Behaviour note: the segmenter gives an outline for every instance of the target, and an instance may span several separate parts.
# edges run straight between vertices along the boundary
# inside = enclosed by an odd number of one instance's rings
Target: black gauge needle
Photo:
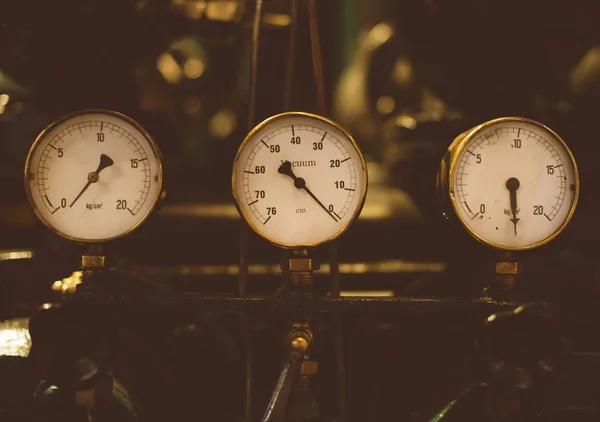
[[[520,186],[520,182],[517,178],[511,177],[506,181],[506,187],[509,191],[510,197],[510,206],[513,218],[509,220],[514,223],[514,229],[515,237],[517,234],[517,224],[520,219],[517,216],[517,195],[516,193]]]
[[[296,176],[293,172],[292,167],[290,161],[284,161],[281,165],[278,170],[279,173],[286,175],[290,177],[294,180],[294,186],[299,189],[304,189],[336,222],[338,221],[336,218],[323,204],[310,190],[310,189],[306,187],[306,183],[304,179]]]
[[[111,158],[104,154],[101,154],[99,164],[96,170],[88,174],[88,180],[85,186],[73,201],[70,205],[70,209],[88,188],[92,183],[96,183],[99,179],[99,175],[102,170],[113,165],[114,161]]]

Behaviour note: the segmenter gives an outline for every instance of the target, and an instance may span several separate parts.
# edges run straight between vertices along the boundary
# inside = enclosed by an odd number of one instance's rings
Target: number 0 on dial
[[[162,184],[162,169],[157,146],[147,132],[132,119],[116,112],[101,110],[91,110],[70,115],[52,124],[39,135],[30,150],[25,167],[25,185],[28,198],[38,217],[42,222],[63,237],[80,242],[100,242],[121,237],[139,226],[150,214],[160,196]]]
[[[352,137],[335,123],[322,117],[306,113],[293,112],[273,116],[260,124],[250,132],[240,147],[234,163],[232,182],[234,197],[241,214],[254,231],[276,245],[289,248],[314,246],[338,238],[359,215],[365,200],[367,188],[367,174],[365,161]]]

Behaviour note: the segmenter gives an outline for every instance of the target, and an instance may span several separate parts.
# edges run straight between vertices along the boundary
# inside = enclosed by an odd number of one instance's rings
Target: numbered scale
[[[575,210],[579,193],[579,178],[576,163],[570,150],[558,134],[542,124],[526,118],[506,117],[488,121],[458,136],[451,145],[448,152],[442,162],[438,176],[438,187],[443,200],[450,203],[454,212],[469,233],[481,242],[496,248],[506,250],[525,250],[541,246],[559,235],[569,222]]]
[[[367,176],[366,163],[353,138],[337,124],[321,116],[299,112],[289,112],[274,116],[262,122],[250,132],[241,145],[234,161],[232,183],[234,197],[241,215],[255,232],[275,245],[285,248],[305,248],[315,246],[337,238],[356,220],[363,206],[367,190]]]
[[[151,136],[131,118],[117,112],[102,110],[90,110],[69,115],[48,126],[36,139],[28,155],[25,168],[25,185],[28,198],[38,218],[53,231],[65,238],[79,242],[96,243],[118,238],[132,231],[147,219],[160,197],[162,185],[162,168],[159,151]]]

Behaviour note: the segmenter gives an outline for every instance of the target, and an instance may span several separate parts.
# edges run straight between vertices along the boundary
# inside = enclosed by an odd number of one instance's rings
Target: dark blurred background
[[[600,193],[597,184],[597,127],[600,93],[600,3],[592,1],[496,0],[325,0],[317,1],[329,114],[353,134],[368,161],[370,181],[368,198],[361,219],[338,242],[342,288],[345,295],[479,297],[501,254],[475,242],[456,223],[441,221],[435,188],[436,170],[453,137],[482,121],[506,115],[535,118],[558,132],[572,149],[579,166],[582,189],[578,209],[568,229],[550,245],[521,255],[531,296],[561,305],[572,341],[584,350],[600,350],[597,334],[591,334],[599,291],[598,245]],[[145,291],[234,294],[242,224],[231,197],[230,173],[234,156],[247,131],[250,36],[254,5],[252,1],[150,0],[1,0],[0,15],[0,319],[27,317],[43,302],[53,300],[62,280],[76,270],[82,247],[57,237],[36,220],[26,200],[22,178],[26,154],[39,131],[63,114],[85,108],[109,108],[132,116],[153,135],[163,153],[167,200],[140,230],[105,247],[108,258],[121,280]],[[481,321],[461,314],[454,318],[392,314],[347,321],[351,420],[425,420],[472,381],[467,363],[472,329]],[[158,374],[148,378],[129,374],[130,387],[146,400],[143,408],[178,406],[185,410],[203,393],[207,414],[241,413],[242,368],[237,336],[226,316],[166,312],[142,314],[122,324],[140,332],[131,354],[154,347]],[[265,0],[258,68],[256,122],[282,111],[290,20],[288,0]],[[306,3],[300,0],[292,109],[316,112],[316,90],[312,70]],[[256,414],[261,414],[279,368],[280,334],[265,321],[256,326],[259,360]],[[251,234],[249,294],[270,294],[278,289],[281,252]],[[316,288],[327,292],[328,246],[316,252],[324,264]],[[320,375],[323,397],[328,397],[327,369]],[[156,392],[145,391],[154,381],[162,385]],[[322,404],[324,419],[335,411]],[[321,343],[326,368],[328,342]],[[207,374],[206,361],[216,362]]]

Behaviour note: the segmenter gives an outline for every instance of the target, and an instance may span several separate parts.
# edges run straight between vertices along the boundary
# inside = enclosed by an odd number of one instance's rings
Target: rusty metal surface
[[[129,306],[137,304],[148,306],[170,307],[171,306],[180,308],[191,307],[205,311],[279,312],[286,313],[302,312],[319,313],[359,313],[382,312],[424,314],[430,313],[475,312],[486,315],[503,310],[508,310],[517,307],[518,303],[508,302],[498,302],[484,299],[436,298],[386,297],[356,297],[334,298],[326,297],[306,298],[232,297],[224,297],[208,296],[198,293],[188,293],[176,296],[169,296],[126,299],[122,301]]]

